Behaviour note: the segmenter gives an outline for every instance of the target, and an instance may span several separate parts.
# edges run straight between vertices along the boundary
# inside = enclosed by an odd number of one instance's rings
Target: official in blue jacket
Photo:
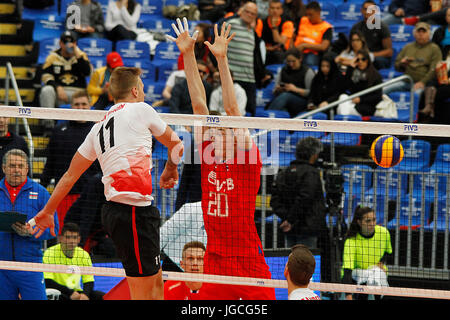
[[[35,216],[46,204],[50,196],[45,188],[28,177],[28,157],[22,150],[12,149],[6,153],[2,160],[2,167],[5,177],[0,182],[0,213],[9,211],[27,214],[27,221]],[[13,232],[0,232],[0,260],[42,263],[43,251],[43,241],[54,238],[47,229],[37,240],[23,224],[17,223],[12,226]],[[19,299],[28,300],[47,300],[43,272],[25,271],[20,271],[0,269],[0,300],[15,300]],[[60,225],[59,224],[55,213],[55,233]]]

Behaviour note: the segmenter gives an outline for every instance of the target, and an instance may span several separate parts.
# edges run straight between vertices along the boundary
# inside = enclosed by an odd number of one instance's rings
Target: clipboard
[[[5,212],[0,212],[0,232],[14,232],[14,231],[11,227],[11,225],[17,222],[20,222],[25,224],[27,219],[27,215],[25,214],[20,213],[16,212],[7,211]]]

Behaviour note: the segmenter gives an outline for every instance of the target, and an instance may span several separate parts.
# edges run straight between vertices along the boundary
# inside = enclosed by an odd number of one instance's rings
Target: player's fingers
[[[176,42],[176,39],[173,37],[169,35],[166,35],[166,39],[168,39],[170,41]]]
[[[173,23],[171,24],[172,28],[177,36],[181,35],[180,34],[180,32],[175,24],[176,23]]]
[[[197,29],[196,32],[195,30],[192,36],[192,39],[195,40],[197,39],[199,32]]]
[[[185,31],[182,24],[181,20],[180,20],[178,17],[176,21],[177,23],[179,32],[182,33]]]
[[[38,227],[37,226],[35,233],[33,233],[35,237],[35,238],[39,238],[42,234],[44,231],[45,230],[43,230]]]
[[[215,37],[218,37],[218,29],[217,24],[214,24],[214,33]]]
[[[222,26],[221,27],[221,36],[224,35],[226,28],[226,22],[223,22]]]
[[[231,24],[228,24],[228,25],[225,32],[225,38],[228,38],[229,35],[231,30]]]
[[[204,44],[210,49],[212,45],[211,44],[209,41],[205,41]]]
[[[183,17],[184,30],[187,31],[189,31],[189,27],[188,22],[186,17]]]
[[[233,39],[236,33],[234,31],[228,39],[228,43]]]

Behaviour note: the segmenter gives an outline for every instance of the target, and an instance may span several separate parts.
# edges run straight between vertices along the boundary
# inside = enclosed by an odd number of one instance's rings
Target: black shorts
[[[160,270],[160,214],[158,209],[154,206],[138,207],[109,201],[104,204],[102,208],[102,222],[106,232],[109,234],[114,243],[118,257],[121,259],[126,275],[132,277],[142,277],[154,275]]]

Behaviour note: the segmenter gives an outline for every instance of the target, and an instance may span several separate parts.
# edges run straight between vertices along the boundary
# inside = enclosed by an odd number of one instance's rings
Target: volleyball
[[[404,152],[403,148],[399,139],[393,136],[389,135],[382,135],[373,141],[370,151],[371,157],[376,164],[384,168],[389,168],[394,166],[401,162],[403,158]]]

